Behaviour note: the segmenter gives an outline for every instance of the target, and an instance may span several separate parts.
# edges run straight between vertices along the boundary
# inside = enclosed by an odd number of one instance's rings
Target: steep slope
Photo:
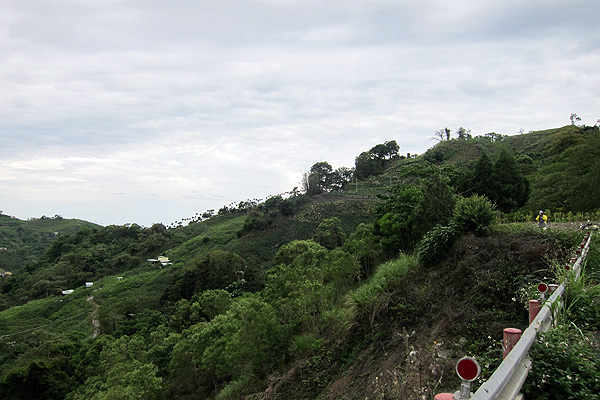
[[[460,382],[454,371],[455,362],[465,355],[476,356],[484,368],[480,382],[487,378],[502,359],[501,337],[503,328],[512,327],[524,329],[527,325],[527,303],[538,281],[550,279],[552,265],[564,260],[576,238],[560,232],[546,233],[526,229],[514,232],[501,230],[488,237],[466,236],[456,243],[450,257],[436,266],[421,266],[407,274],[399,286],[383,294],[384,302],[369,323],[361,329],[353,328],[326,345],[315,349],[310,356],[296,361],[288,371],[269,377],[270,384],[266,390],[249,397],[253,399],[304,399],[309,398],[332,399],[398,398],[409,399],[431,398],[438,392],[459,390]]]

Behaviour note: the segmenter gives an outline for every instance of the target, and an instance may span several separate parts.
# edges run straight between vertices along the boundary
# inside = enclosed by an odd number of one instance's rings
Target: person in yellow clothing
[[[544,212],[540,210],[538,216],[536,217],[536,221],[538,221],[538,227],[545,229],[547,228],[547,221],[548,217],[547,216]]]

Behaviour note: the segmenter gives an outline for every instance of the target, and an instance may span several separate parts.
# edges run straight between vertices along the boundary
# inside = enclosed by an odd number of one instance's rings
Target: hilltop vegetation
[[[83,229],[100,229],[99,225],[76,219],[65,219],[60,216],[35,218],[27,221],[23,221],[4,214],[0,210],[0,269],[12,272],[17,271],[34,262],[43,254],[53,241],[62,235],[72,235]]]
[[[354,167],[334,169],[325,161],[318,161],[301,179],[302,190],[205,212],[185,225],[141,227],[137,225],[92,227],[54,236],[12,276],[0,279],[0,397],[7,399],[239,399],[309,399],[418,398],[458,387],[453,371],[455,359],[468,354],[483,358],[491,369],[501,359],[497,339],[506,325],[520,327],[527,323],[524,305],[536,281],[550,277],[553,265],[566,261],[580,237],[579,231],[539,230],[525,224],[498,225],[498,221],[530,222],[541,208],[549,214],[551,223],[599,218],[595,189],[571,195],[571,190],[593,185],[600,172],[597,141],[600,137],[598,127],[570,127],[506,137],[494,133],[474,138],[464,129],[455,140],[447,136],[422,156],[400,156],[396,141],[388,141],[358,155]],[[147,262],[159,255],[168,256],[173,265]],[[21,221],[11,221],[16,238]]]
[[[458,139],[440,142],[425,154],[426,159],[437,165],[449,164],[459,168],[463,167],[474,168],[484,153],[494,163],[505,151],[512,155],[522,174],[527,177],[530,185],[530,195],[525,203],[518,208],[523,211],[547,210],[551,213],[560,213],[559,219],[565,214],[598,211],[598,186],[592,183],[600,177],[600,148],[600,132],[598,127],[568,125],[558,129],[552,129],[511,136],[504,136],[496,134],[488,134],[481,137]]]

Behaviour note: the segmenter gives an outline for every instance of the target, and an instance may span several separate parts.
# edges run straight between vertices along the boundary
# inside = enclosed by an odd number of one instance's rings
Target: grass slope
[[[35,262],[44,252],[50,245],[54,241],[61,235],[73,235],[83,229],[101,229],[100,225],[77,219],[49,218],[37,219],[33,219],[25,221],[2,214],[0,214],[0,256],[0,269],[13,272],[22,268],[26,265]]]

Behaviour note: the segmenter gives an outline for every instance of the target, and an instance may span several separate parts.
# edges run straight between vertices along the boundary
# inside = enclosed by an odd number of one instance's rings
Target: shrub
[[[530,352],[533,366],[524,388],[526,394],[535,394],[534,398],[545,399],[561,399],[566,398],[589,399],[600,399],[600,380],[597,375],[600,368],[600,346],[595,335],[599,327],[600,307],[600,285],[588,281],[589,276],[585,268],[578,277],[573,274],[564,275],[564,269],[556,270],[559,280],[567,286],[563,306],[557,317],[558,325],[554,329],[542,334]],[[597,246],[591,246],[592,250],[591,255],[595,252]]]
[[[362,286],[355,292],[349,295],[347,302],[348,307],[351,311],[352,321],[349,326],[356,326],[367,325],[373,328],[375,320],[379,314],[387,305],[387,303],[383,297],[384,290],[381,286],[375,283],[369,283]]]
[[[467,198],[460,198],[456,205],[453,215],[453,220],[458,230],[465,232],[472,232],[478,235],[484,235],[497,220],[497,214],[496,207],[487,197],[480,195],[475,195]]]
[[[291,340],[290,349],[292,354],[298,357],[302,357],[310,355],[315,349],[320,341],[316,335],[312,333],[304,333],[296,336]]]
[[[245,374],[238,378],[231,381],[219,392],[215,398],[217,400],[232,400],[242,398],[245,392],[248,391],[251,386],[256,378],[251,374]]]
[[[373,277],[373,281],[382,285],[383,289],[387,291],[392,292],[398,289],[410,271],[414,269],[417,265],[417,262],[415,258],[410,256],[401,256],[396,259],[387,262],[380,265]]]
[[[570,330],[564,325],[542,334],[540,339],[533,347],[530,352],[533,365],[524,387],[524,396],[539,399],[600,399],[600,380],[597,373],[600,369],[600,350],[588,336],[582,336],[581,333]]]
[[[418,256],[420,261],[425,264],[435,265],[442,261],[448,254],[453,245],[459,237],[459,232],[455,224],[452,223],[447,226],[437,225],[423,237],[418,246]]]
[[[385,263],[379,266],[371,279],[348,297],[347,301],[347,305],[354,321],[354,325],[363,326],[367,325],[372,328],[374,328],[376,320],[381,313],[387,309],[394,294],[398,292],[402,286],[402,283],[411,270],[417,266],[417,258],[409,256],[402,256],[394,260]]]
[[[373,232],[373,225],[368,225],[364,223],[361,223],[345,242],[343,248],[345,250],[354,255],[362,267],[363,273],[366,277],[370,276],[372,269],[384,258],[383,247]]]

